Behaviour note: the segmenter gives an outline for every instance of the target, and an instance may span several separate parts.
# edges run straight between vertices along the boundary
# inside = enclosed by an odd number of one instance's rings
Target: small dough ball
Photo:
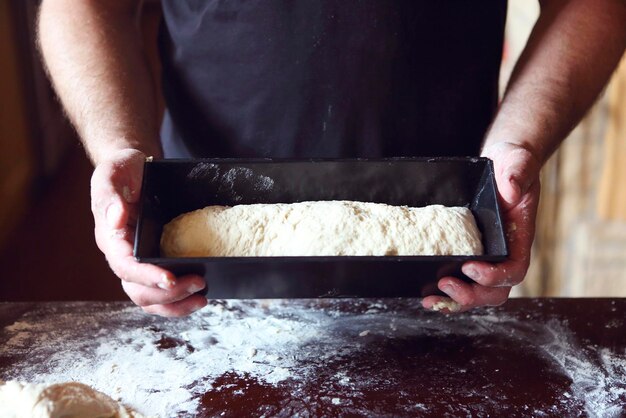
[[[14,381],[0,382],[0,416],[7,418],[143,418],[143,416],[125,407],[104,394],[84,384],[76,382],[61,383],[52,385],[25,383]]]
[[[434,311],[440,311],[445,309],[449,312],[458,312],[461,310],[461,306],[455,301],[450,299],[445,299],[447,300],[441,300],[432,305],[431,309]]]

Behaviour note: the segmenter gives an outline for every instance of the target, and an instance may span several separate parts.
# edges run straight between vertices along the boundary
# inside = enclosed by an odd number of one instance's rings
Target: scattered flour
[[[473,314],[443,316],[414,310],[394,311],[378,300],[358,312],[340,310],[341,300],[324,302],[323,307],[307,301],[216,301],[201,311],[187,318],[169,320],[147,316],[127,304],[108,304],[106,309],[94,314],[89,304],[73,304],[72,310],[59,309],[52,314],[33,311],[0,331],[0,359],[28,355],[28,361],[18,361],[8,370],[0,369],[0,379],[45,383],[75,381],[87,384],[146,415],[194,417],[199,407],[199,396],[217,387],[220,377],[231,374],[252,379],[267,387],[289,386],[298,397],[298,387],[318,375],[326,363],[344,364],[389,342],[418,341],[429,339],[444,341],[450,338],[465,338],[469,341],[500,336],[512,342],[531,342],[537,353],[573,382],[559,400],[563,408],[583,406],[589,417],[619,417],[626,397],[626,353],[618,353],[605,349],[597,351],[580,346],[564,324],[555,320],[544,323],[530,319],[522,320],[489,309]],[[327,391],[318,400],[365,415],[368,411],[358,409],[360,397],[377,385],[367,380],[375,377],[341,369],[324,376],[320,391]],[[433,410],[427,401],[398,393],[398,404],[403,405],[408,414]],[[492,389],[488,385],[472,388],[474,398],[482,398]],[[528,410],[527,414],[554,416],[554,410]],[[343,398],[333,387],[349,391],[351,397]],[[500,399],[485,399],[486,404],[497,405]],[[464,369],[458,367],[454,374],[463,378]],[[380,378],[390,382],[394,375],[384,375]],[[470,357],[467,369],[478,359]],[[366,331],[372,337],[358,338]],[[73,324],[75,329],[69,330],[67,324]]]
[[[58,315],[57,322],[79,321],[78,327],[95,330],[92,334],[79,339],[71,339],[48,319],[30,318],[5,328],[10,336],[8,343],[0,347],[0,355],[29,352],[30,363],[2,373],[2,378],[41,383],[76,381],[84,383],[146,414],[155,415],[170,411],[192,414],[198,406],[192,388],[204,390],[210,387],[210,380],[232,370],[240,374],[247,373],[269,384],[275,384],[291,376],[290,368],[294,367],[293,354],[301,344],[318,337],[318,312],[297,320],[267,315],[263,305],[247,305],[229,304],[226,308],[221,303],[212,305],[188,318],[161,322],[149,327],[135,327],[132,323],[146,317],[134,308],[114,310],[107,314],[87,316],[69,319],[67,314]],[[119,326],[110,335],[108,329],[97,327],[106,321],[120,322]],[[33,346],[34,340],[47,342],[44,347]],[[45,358],[52,351],[52,357]],[[149,396],[156,393],[160,396]]]
[[[578,347],[572,340],[571,334],[564,332],[562,325],[553,320],[546,328],[554,337],[545,347],[546,352],[556,361],[573,381],[571,389],[574,396],[585,400],[585,412],[591,417],[617,417],[626,412],[626,405],[624,401],[626,393],[626,353],[620,356],[606,349],[600,349],[599,354],[599,361],[583,347]]]
[[[274,180],[267,176],[255,173],[254,170],[247,167],[238,166],[227,169],[225,166],[206,162],[198,162],[192,169],[186,177],[192,181],[196,180],[204,183],[207,179],[211,180],[213,184],[218,186],[217,194],[229,197],[233,201],[238,202],[243,200],[243,196],[237,192],[238,188],[236,185],[242,183],[246,184],[246,189],[252,187],[257,193],[263,193],[271,191],[274,186]]]

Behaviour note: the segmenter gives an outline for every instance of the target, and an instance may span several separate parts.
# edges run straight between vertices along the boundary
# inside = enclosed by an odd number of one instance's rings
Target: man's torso
[[[163,0],[164,18],[160,39],[163,68],[163,87],[168,109],[162,132],[166,156],[239,157],[363,157],[476,155],[497,103],[498,77],[506,10],[506,0],[461,1],[301,0],[243,0],[219,1]]]

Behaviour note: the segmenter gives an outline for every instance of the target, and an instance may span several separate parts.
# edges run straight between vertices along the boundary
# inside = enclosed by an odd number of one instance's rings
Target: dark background
[[[89,196],[89,181],[93,169],[74,131],[64,116],[43,69],[35,44],[35,24],[39,0],[0,0],[0,143],[0,264],[2,271],[0,282],[0,301],[37,300],[126,300],[118,278],[114,276],[95,243]],[[159,1],[144,1],[139,27],[145,39],[146,50],[157,76],[159,69],[156,57],[155,39],[160,15]]]

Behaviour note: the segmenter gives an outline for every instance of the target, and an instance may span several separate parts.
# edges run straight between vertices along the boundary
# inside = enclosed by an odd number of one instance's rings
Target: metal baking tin
[[[179,275],[193,273],[201,274],[206,279],[209,298],[296,298],[337,297],[417,297],[439,293],[435,284],[439,278],[451,275],[471,281],[460,272],[461,265],[468,260],[499,262],[507,258],[507,249],[498,202],[492,162],[485,158],[402,158],[398,159],[310,160],[245,160],[237,159],[159,160],[146,162],[145,167],[134,251],[137,261],[161,266]],[[371,256],[166,258],[160,256],[159,244],[163,225],[178,215],[210,205],[230,205],[260,203],[287,203],[317,200],[352,200],[418,207],[433,204],[470,207],[483,236],[485,254],[480,256]]]

